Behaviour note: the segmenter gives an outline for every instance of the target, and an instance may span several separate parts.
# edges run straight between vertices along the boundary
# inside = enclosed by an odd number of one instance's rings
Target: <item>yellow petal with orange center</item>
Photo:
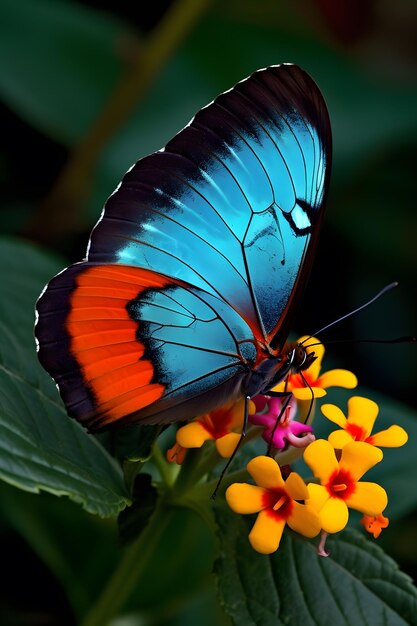
[[[319,377],[322,361],[325,351],[324,345],[321,342],[320,344],[318,339],[314,337],[310,337],[306,335],[300,338],[297,343],[302,344],[306,349],[307,354],[314,352],[315,356],[317,357],[310,367],[306,370],[313,380],[315,380]],[[318,345],[311,345],[316,344]]]
[[[322,439],[318,439],[306,447],[304,454],[304,460],[313,472],[315,476],[319,478],[322,484],[327,483],[330,476],[333,472],[337,470],[339,466],[335,454],[334,449],[328,441]]]
[[[292,393],[297,400],[311,400],[313,394],[315,398],[320,398],[326,395],[327,392],[323,389],[319,387],[314,386],[310,388],[306,386],[307,387],[300,387],[292,389]]]
[[[225,494],[228,505],[235,512],[241,514],[247,514],[259,512],[263,507],[263,502],[262,498],[266,490],[260,487],[244,483],[234,483],[228,487]]]
[[[216,446],[218,453],[224,458],[228,458],[232,455],[236,448],[240,439],[240,435],[237,433],[229,433],[224,436],[216,440]]]
[[[241,430],[243,426],[244,416],[244,399],[242,398],[236,402],[230,407],[229,412],[230,418],[230,422],[228,426],[228,430]]]
[[[359,480],[364,474],[367,471],[383,459],[383,454],[381,450],[365,442],[355,442],[357,441],[346,444],[343,448],[340,460],[340,467],[347,470],[355,481]]]
[[[270,457],[264,456],[258,456],[250,461],[247,466],[247,470],[258,485],[266,489],[269,489],[277,487],[283,487],[284,485],[280,469],[276,461]]]
[[[347,524],[349,515],[346,502],[339,498],[329,498],[322,508],[319,514],[320,516],[321,524],[324,531],[330,533],[335,533],[341,531]]]
[[[379,411],[377,403],[367,398],[356,396],[349,398],[348,405],[348,423],[357,425],[364,429],[367,438],[371,433]]]
[[[321,407],[321,411],[325,417],[339,426],[344,429],[347,422],[347,420],[341,409],[337,406],[332,404],[323,404]]]
[[[368,482],[357,482],[355,491],[345,501],[348,507],[359,511],[366,515],[373,516],[379,515],[386,508],[388,501],[386,492],[379,484]]]
[[[292,530],[309,538],[314,537],[321,531],[321,523],[320,518],[316,511],[311,506],[294,502],[294,507],[289,518],[288,518],[287,523]]]
[[[328,440],[335,449],[341,449],[347,444],[352,442],[353,440],[352,436],[344,430],[336,430],[329,435]]]
[[[341,369],[335,369],[324,373],[319,377],[316,384],[326,389],[334,386],[341,387],[351,389],[356,387],[358,383],[357,377],[351,372],[347,370]]]
[[[297,500],[305,500],[309,497],[307,487],[303,479],[295,472],[291,472],[286,481],[285,482],[285,490],[292,499]]]
[[[185,448],[200,448],[206,440],[212,440],[213,438],[211,434],[207,431],[199,421],[193,421],[178,429],[176,436],[176,440],[178,444]]]
[[[390,447],[399,447],[405,444],[408,440],[408,435],[406,431],[401,427],[397,425],[392,425],[387,429],[373,435],[371,439],[370,443],[375,446]]]
[[[258,516],[256,521],[249,535],[249,540],[253,548],[258,552],[262,554],[270,554],[274,552],[278,549],[285,525],[285,520],[276,518],[267,511],[261,511]]]
[[[307,485],[309,497],[305,503],[311,506],[318,514],[322,508],[329,498],[329,494],[327,490],[324,486],[319,485],[315,483],[310,483]]]

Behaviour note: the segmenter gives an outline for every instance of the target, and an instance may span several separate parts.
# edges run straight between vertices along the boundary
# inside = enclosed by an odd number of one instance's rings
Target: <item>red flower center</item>
[[[283,488],[277,488],[273,489],[269,489],[262,495],[262,501],[263,509],[265,509],[269,515],[273,516],[276,520],[287,520],[290,516],[294,507],[293,501]]]
[[[312,386],[316,386],[316,382],[308,371],[304,371],[302,377],[301,374],[291,374],[290,381],[293,388],[303,388],[308,387],[308,385]]]
[[[342,468],[334,471],[329,480],[327,484],[325,485],[330,495],[330,496],[339,498],[345,500],[354,492],[356,488],[356,484],[350,472]]]
[[[214,410],[210,413],[206,414],[199,418],[201,424],[214,439],[218,439],[231,432],[232,420],[232,413],[230,409],[225,409],[221,407],[221,408]]]
[[[366,433],[364,428],[356,424],[347,422],[345,428],[346,432],[351,435],[354,440],[357,441],[365,441],[366,437]]]

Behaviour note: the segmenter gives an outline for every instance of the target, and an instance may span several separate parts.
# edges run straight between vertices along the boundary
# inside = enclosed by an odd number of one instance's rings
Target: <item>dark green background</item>
[[[356,317],[332,329],[326,336],[336,339],[387,338],[416,333],[416,301],[417,229],[416,208],[417,86],[417,6],[410,0],[391,2],[317,0],[313,1],[229,0],[193,3],[200,10],[192,27],[170,53],[136,103],[97,155],[85,194],[80,194],[73,205],[60,204],[41,210],[75,148],[83,140],[140,51],[146,48],[167,9],[175,10],[175,3],[86,2],[54,0],[7,0],[0,9],[1,185],[1,233],[29,240],[62,257],[62,264],[82,259],[90,232],[106,199],[132,162],[161,146],[191,118],[193,112],[259,67],[282,62],[295,62],[311,73],[323,92],[329,108],[334,138],[334,165],[326,219],[310,283],[293,326],[295,334],[311,332],[368,299],[383,285],[397,279],[401,286]],[[31,496],[6,488],[3,495],[4,511],[1,528],[8,575],[2,590],[5,624],[74,624],[74,620],[63,589],[59,558],[65,559],[70,570],[82,571],[80,589],[75,590],[80,607],[97,588],[115,557],[116,537],[113,522],[99,522],[65,501],[46,496]],[[190,556],[180,591],[167,580],[160,590],[167,602],[157,612],[158,596],[151,588],[142,610],[152,611],[151,623],[177,624],[219,620],[210,577],[210,541],[202,529],[192,525],[188,548]],[[415,406],[417,349],[415,345],[346,344],[327,347],[332,364],[353,369],[363,386]],[[416,556],[414,518],[410,515],[399,528],[391,527],[385,532],[385,546],[411,574]],[[193,545],[203,545],[201,563],[194,577],[200,590],[198,598],[188,601]],[[45,546],[55,533],[54,545],[68,544],[63,555],[53,557]],[[154,566],[156,573],[175,557],[175,545],[171,557],[162,550]]]

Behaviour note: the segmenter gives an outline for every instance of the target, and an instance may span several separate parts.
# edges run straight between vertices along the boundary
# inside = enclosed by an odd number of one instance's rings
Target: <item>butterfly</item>
[[[68,267],[50,281],[38,300],[35,332],[40,362],[55,380],[68,412],[92,432],[114,424],[162,424],[191,419],[231,400],[267,392],[297,365],[301,368],[307,357],[303,346],[289,347],[286,341],[294,312],[309,273],[323,215],[331,167],[331,129],[326,105],[316,83],[297,65],[286,64],[260,69],[206,106],[164,148],[136,162],[106,203],[103,214],[91,233],[85,260]]]

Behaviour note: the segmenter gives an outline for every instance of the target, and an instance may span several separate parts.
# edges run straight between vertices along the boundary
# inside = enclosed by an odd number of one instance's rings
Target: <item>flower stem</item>
[[[145,529],[136,541],[128,547],[120,561],[118,566],[95,604],[82,622],[80,626],[105,626],[117,615],[137,585],[138,581],[154,552],[167,526],[171,516],[169,510],[165,509],[160,505],[156,510]]]
[[[179,468],[175,464],[171,464],[167,462],[163,455],[157,442],[154,443],[153,450],[153,460],[159,472],[162,479],[166,485],[171,486],[175,481],[179,472]]]

